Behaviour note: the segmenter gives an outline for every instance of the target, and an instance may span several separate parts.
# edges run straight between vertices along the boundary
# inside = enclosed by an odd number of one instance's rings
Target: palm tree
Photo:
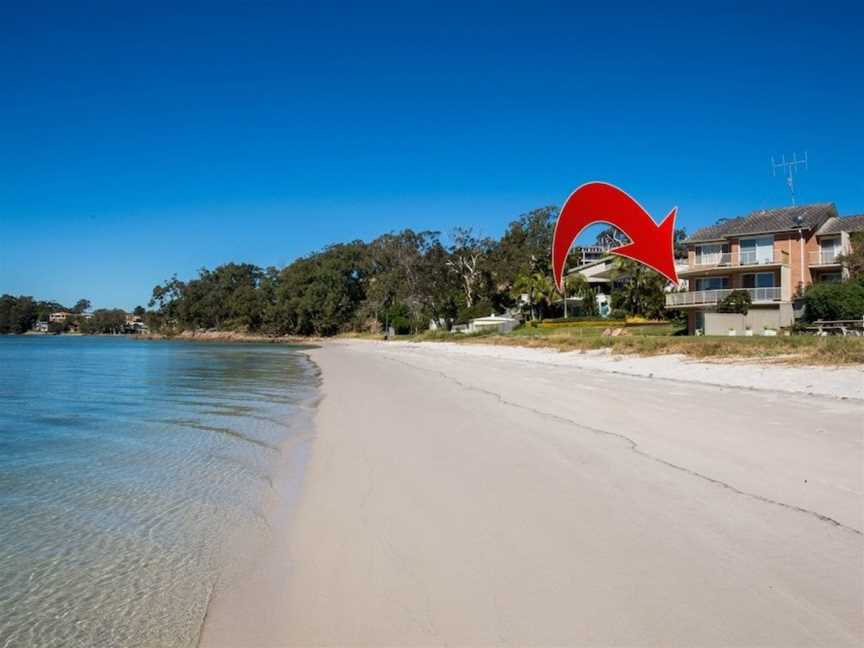
[[[568,317],[567,302],[567,296],[579,298],[583,300],[589,298],[593,299],[594,295],[586,278],[581,274],[577,272],[565,276],[563,284],[564,289],[563,293],[564,317]]]
[[[551,280],[542,273],[536,272],[530,274],[518,276],[514,282],[512,293],[513,297],[518,300],[524,295],[526,295],[530,309],[532,321],[537,319],[537,307],[550,302],[555,290],[554,286]]]
[[[640,263],[624,258],[617,258],[613,267],[612,277],[614,281],[619,282],[620,286],[613,291],[613,298],[628,314],[645,316],[651,318],[661,316],[664,310],[665,300],[664,289],[668,281],[658,273]]]

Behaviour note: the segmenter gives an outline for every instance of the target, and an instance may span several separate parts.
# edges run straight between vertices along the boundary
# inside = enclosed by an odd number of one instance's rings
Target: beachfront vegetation
[[[843,283],[816,283],[807,288],[803,296],[805,320],[812,322],[819,320],[826,320],[831,321],[860,319],[864,313],[864,274]]]
[[[674,324],[659,324],[653,325],[627,324],[622,327],[621,336],[608,336],[609,326],[574,326],[563,328],[539,327],[523,327],[509,334],[488,333],[458,337],[459,342],[467,344],[477,343],[515,346],[551,348],[563,351],[595,351],[605,349],[614,354],[658,355],[681,354],[694,359],[714,359],[721,361],[731,358],[780,362],[788,364],[864,364],[864,338],[835,336],[825,337],[812,336],[744,337],[699,337],[682,335],[683,330]],[[452,342],[453,338],[427,333],[417,337],[418,340],[446,339]]]
[[[749,311],[752,301],[749,293],[745,290],[734,290],[717,304],[717,312],[724,313],[737,313],[746,315]]]
[[[47,322],[51,313],[61,311],[72,311],[57,302],[45,301],[37,301],[29,296],[13,296],[8,294],[0,296],[0,334],[21,334],[30,330],[39,321]]]
[[[100,309],[93,312],[92,317],[85,319],[81,318],[79,322],[80,332],[84,334],[120,334],[125,332],[127,328],[127,314],[122,309]]]
[[[301,258],[283,268],[262,268],[249,264],[228,263],[212,270],[202,269],[197,277],[184,282],[176,276],[153,288],[147,322],[151,329],[167,332],[207,329],[231,330],[272,335],[330,335],[352,331],[378,331],[391,326],[399,333],[415,333],[426,329],[432,321],[444,330],[470,319],[511,308],[522,308],[533,320],[563,313],[563,304],[552,283],[548,256],[557,209],[546,207],[526,213],[511,223],[499,240],[481,236],[469,228],[458,228],[445,239],[439,232],[405,230],[381,236],[370,242],[356,241],[335,245]],[[662,282],[647,276],[640,288],[623,306],[630,313],[644,314],[644,305],[662,303]],[[573,315],[591,315],[595,308],[593,293],[586,284],[572,278],[567,285],[569,295],[583,297],[581,306],[572,304]],[[659,293],[645,296],[644,289]]]

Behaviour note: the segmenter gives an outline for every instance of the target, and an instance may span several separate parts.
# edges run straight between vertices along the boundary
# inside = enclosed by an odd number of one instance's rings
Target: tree
[[[100,309],[93,312],[93,316],[88,319],[83,319],[80,324],[82,333],[89,334],[120,334],[124,332],[126,327],[126,312],[120,309]]]
[[[489,253],[487,263],[495,290],[500,295],[512,295],[512,288],[517,278],[537,272],[548,274],[550,270],[550,252],[555,219],[558,213],[557,207],[549,206],[527,212],[511,222],[498,244],[493,246]]]
[[[81,314],[85,312],[90,309],[91,305],[90,301],[86,299],[80,299],[71,310],[71,312],[77,314]]]
[[[141,305],[134,307],[136,308],[132,311],[135,316],[143,318],[146,314],[146,309],[142,306]]]
[[[613,281],[617,284],[612,293],[612,306],[613,310],[621,309],[629,315],[635,315],[651,318],[657,318],[662,317],[665,307],[665,287],[668,281],[658,273],[637,262],[619,257],[614,263],[612,274]]]
[[[4,294],[0,299],[0,334],[21,334],[33,328],[38,316],[38,306],[31,296],[15,296]]]
[[[438,232],[403,230],[402,232],[386,234],[372,241],[366,248],[365,285],[366,291],[364,303],[361,312],[365,318],[373,317],[384,323],[386,313],[396,304],[404,304],[414,331],[424,325],[424,318],[436,316],[431,310],[438,311],[444,304],[444,296],[439,294],[440,282],[430,282],[429,273],[448,273],[446,264],[447,256],[441,245]],[[434,295],[429,292],[431,287]]]
[[[675,258],[687,258],[688,252],[685,242],[687,238],[687,233],[685,228],[678,228],[674,230],[673,241],[674,254]]]
[[[846,253],[839,256],[838,259],[847,269],[851,278],[858,278],[864,276],[864,232],[854,232],[850,234],[850,240],[851,250]]]
[[[285,268],[280,274],[274,291],[275,297],[268,325],[272,332],[302,335],[332,335],[349,328],[355,323],[358,310],[365,293],[366,246],[360,242],[330,246],[321,252],[297,260]]]
[[[148,307],[152,308],[158,306],[157,310],[161,323],[170,327],[177,323],[179,304],[185,293],[186,285],[178,279],[175,273],[172,278],[153,288],[151,298],[148,303]]]
[[[861,319],[864,315],[864,276],[860,276],[854,279],[841,283],[816,283],[808,287],[803,296],[804,308],[804,319],[808,321],[825,320],[844,320]]]
[[[746,315],[748,312],[752,302],[749,292],[745,290],[734,290],[717,304],[717,312],[722,313],[736,313]]]
[[[513,295],[516,300],[526,299],[529,307],[532,320],[536,320],[541,313],[543,306],[549,304],[555,291],[552,281],[544,274],[538,272],[518,277],[514,283],[513,288]]]
[[[596,245],[608,248],[618,247],[626,244],[630,242],[627,236],[618,228],[610,225],[598,233],[595,240]]]
[[[456,228],[453,233],[449,259],[444,263],[459,276],[467,308],[472,308],[475,302],[476,291],[481,281],[483,272],[482,263],[494,243],[487,238],[478,238],[470,228]]]
[[[587,280],[582,274],[576,272],[565,276],[563,284],[564,290],[564,317],[568,317],[568,312],[567,299],[577,298],[581,301],[581,315],[592,315],[596,313],[596,306],[595,295]]]

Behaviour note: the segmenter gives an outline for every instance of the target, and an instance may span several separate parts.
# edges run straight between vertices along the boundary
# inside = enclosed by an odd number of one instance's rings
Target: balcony
[[[782,250],[747,249],[731,253],[695,254],[688,270],[701,270],[713,268],[728,268],[767,265],[789,265],[789,253]]]
[[[832,265],[841,265],[839,258],[843,253],[842,249],[836,248],[832,249],[825,249],[809,253],[809,263],[811,266]]]
[[[723,289],[670,293],[666,294],[666,308],[676,308],[690,306],[706,306],[715,305],[737,290],[745,291],[750,295],[752,303],[756,304],[777,302],[781,300],[781,287],[767,287],[763,288],[751,288]]]

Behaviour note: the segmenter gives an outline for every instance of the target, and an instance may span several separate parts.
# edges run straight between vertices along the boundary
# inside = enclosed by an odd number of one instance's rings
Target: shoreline
[[[504,356],[475,356],[445,346],[340,341],[305,352],[321,370],[321,396],[314,418],[315,434],[296,505],[274,528],[271,545],[237,583],[221,583],[201,637],[200,646],[607,644],[770,644],[858,645],[864,636],[860,615],[864,586],[858,564],[862,549],[861,433],[855,426],[864,408],[859,400],[797,399],[788,392],[719,388],[696,382],[654,380],[552,362],[531,349],[535,362]]]
[[[280,460],[261,498],[261,507],[257,517],[264,522],[265,535],[251,533],[244,529],[235,530],[228,540],[235,557],[227,572],[218,576],[211,589],[199,629],[196,646],[205,645],[205,636],[212,634],[213,618],[231,620],[236,613],[240,600],[251,594],[247,589],[250,585],[255,587],[254,596],[260,596],[272,566],[280,563],[281,541],[288,537],[303,487],[306,471],[313,449],[316,432],[314,420],[323,397],[321,392],[322,374],[320,367],[310,356],[309,349],[296,351],[304,358],[317,389],[296,411],[289,426],[300,432],[289,436],[279,447]]]

